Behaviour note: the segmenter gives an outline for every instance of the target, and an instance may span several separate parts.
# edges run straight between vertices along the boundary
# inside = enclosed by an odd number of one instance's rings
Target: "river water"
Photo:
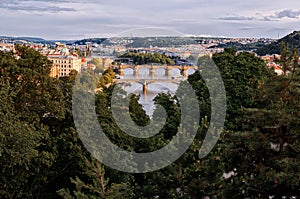
[[[157,82],[149,84],[148,83],[147,90],[146,96],[143,92],[143,85],[138,83],[130,83],[130,86],[125,86],[125,91],[128,93],[133,93],[139,95],[140,95],[139,103],[142,105],[147,115],[152,116],[155,107],[153,99],[154,99],[157,94],[162,93],[169,93],[172,95],[174,95],[178,87],[178,85],[173,83],[160,82]]]
[[[143,85],[140,83],[135,83],[133,82],[128,84],[124,89],[127,93],[131,93],[136,94],[140,96],[139,102],[143,107],[147,115],[152,116],[155,107],[153,99],[154,99],[157,94],[162,93],[169,93],[172,95],[174,95],[179,85],[175,83],[169,82],[159,82],[159,79],[167,79],[167,78],[164,73],[164,70],[157,70],[155,73],[155,77],[156,81],[147,85],[147,91],[146,96],[143,92]],[[124,72],[124,76],[121,78],[128,79],[137,79],[135,78],[137,77],[133,76],[133,71],[129,69],[125,69]],[[139,72],[139,77],[141,80],[145,78],[149,78],[150,80],[148,69],[140,69]],[[171,76],[175,77],[180,75],[180,71],[175,69],[171,71]],[[193,74],[193,71],[189,72]]]

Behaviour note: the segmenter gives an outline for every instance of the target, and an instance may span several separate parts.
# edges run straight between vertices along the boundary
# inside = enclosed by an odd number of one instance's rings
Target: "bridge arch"
[[[136,74],[137,72],[138,76],[143,77],[144,76],[148,76],[150,74],[150,70],[148,68],[142,67],[138,67],[140,68],[136,68]]]
[[[165,73],[166,69],[162,67],[158,68],[155,70],[155,76],[160,77],[164,77],[166,73],[166,71]]]
[[[195,73],[196,71],[196,69],[194,68],[190,68],[186,70],[186,74],[187,76]]]
[[[123,72],[125,76],[130,75],[134,75],[134,71],[133,68],[125,68]]]
[[[180,73],[182,73],[181,69],[177,68],[172,68],[170,71],[170,75],[173,77],[183,75]]]

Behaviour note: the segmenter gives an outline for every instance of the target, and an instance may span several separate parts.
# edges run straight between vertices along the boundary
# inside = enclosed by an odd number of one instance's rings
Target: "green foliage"
[[[102,73],[104,70],[104,64],[101,58],[99,57],[95,58],[95,57],[91,59],[92,60],[87,63],[89,64],[93,64],[97,67],[96,68],[94,72],[97,74]]]
[[[174,64],[173,60],[167,56],[159,53],[153,53],[155,54],[149,53],[141,53],[135,52],[137,53],[129,52],[120,56],[120,57],[125,58],[131,58],[133,59],[133,63],[139,65],[153,63],[157,63],[170,65]]]
[[[77,71],[72,71],[70,76],[54,79],[49,77],[51,62],[34,50],[23,46],[16,46],[17,54],[0,52],[0,166],[0,198],[7,198],[169,198],[267,198],[274,195],[278,198],[282,196],[292,197],[300,195],[299,183],[300,141],[299,127],[300,123],[300,78],[297,49],[292,52],[282,43],[282,57],[278,61],[283,67],[285,75],[277,76],[267,68],[262,60],[249,53],[238,53],[233,49],[227,49],[222,53],[214,54],[212,58],[220,70],[226,89],[228,109],[225,129],[217,144],[207,157],[199,159],[198,154],[209,124],[211,113],[211,102],[209,92],[201,72],[211,60],[208,56],[200,58],[198,62],[200,70],[187,78],[195,91],[201,112],[198,133],[193,143],[183,156],[167,167],[158,171],[142,174],[135,174],[120,172],[105,166],[91,156],[82,143],[75,128],[72,111],[72,97],[73,85],[76,81]],[[181,116],[177,98],[167,94],[159,94],[155,99],[155,103],[164,107],[167,115],[166,123],[160,133],[150,138],[144,139],[134,137],[123,132],[114,120],[111,109],[112,93],[117,92],[117,110],[128,110],[132,120],[140,126],[147,126],[151,121],[139,103],[139,96],[133,95],[129,96],[113,83],[114,74],[112,70],[106,70],[98,82],[101,91],[95,94],[95,109],[99,123],[108,138],[115,144],[126,150],[142,153],[154,151],[166,145],[179,130]],[[98,76],[91,71],[86,71],[79,76],[81,85],[88,93],[93,91],[89,85],[96,86]],[[161,109],[155,109],[153,116],[162,116]],[[125,116],[123,123],[131,128],[131,124]],[[136,164],[128,159],[128,168]],[[125,99],[129,99],[129,107],[126,107]],[[198,103],[191,101],[187,95],[185,99],[192,103]],[[151,162],[147,162],[144,167],[151,166]],[[87,113],[86,118],[91,118]]]
[[[34,50],[23,46],[16,46],[17,54],[7,53],[0,52],[0,64],[1,72],[0,77],[1,85],[1,124],[0,129],[1,135],[0,146],[2,166],[1,173],[2,177],[0,181],[1,197],[6,198],[21,198],[35,197],[45,190],[45,187],[48,181],[48,177],[49,171],[55,160],[56,155],[49,146],[51,139],[49,126],[43,123],[47,118],[53,118],[62,119],[64,116],[64,104],[61,91],[58,88],[57,82],[49,77],[51,63],[44,57]],[[14,56],[18,56],[17,60]]]
[[[225,133],[224,137],[218,145],[222,150],[220,159],[224,161],[224,168],[226,172],[232,171],[236,168],[235,175],[228,179],[224,187],[223,191],[225,197],[239,198],[243,197],[266,198],[270,196],[274,196],[278,197],[285,196],[290,197],[300,195],[299,184],[299,168],[295,167],[295,163],[300,161],[300,157],[297,153],[299,144],[299,116],[300,112],[299,101],[300,96],[298,71],[299,69],[297,51],[292,54],[288,53],[288,49],[283,43],[281,59],[277,61],[282,64],[286,70],[286,75],[280,76],[272,76],[264,80],[263,84],[252,91],[253,103],[243,108],[243,113],[240,117],[241,126],[239,127],[239,131],[230,131]]]
[[[114,77],[115,79],[115,74],[111,68],[108,68],[110,69],[104,71],[100,78],[99,77],[97,88],[102,88],[110,86],[113,82]]]
[[[84,57],[84,53],[78,48],[76,50],[77,55],[80,57]]]
[[[242,107],[248,107],[255,106],[255,103],[252,94],[255,93],[261,82],[265,81],[265,79],[274,75],[266,66],[264,62],[253,54],[247,52],[237,53],[232,49],[227,49],[222,53],[214,54],[212,58],[215,63],[218,67],[221,73],[222,78],[224,82],[227,98],[227,110],[226,127],[230,129],[234,129],[236,130],[240,128],[239,118],[241,118],[242,114]]]
[[[75,185],[76,189],[71,194],[69,189],[62,189],[58,191],[58,194],[64,198],[69,198],[67,199],[76,198],[105,198],[133,198],[134,196],[133,191],[129,185],[125,183],[117,184],[112,184],[110,189],[107,188],[108,180],[104,179],[105,174],[103,166],[99,162],[95,160],[89,161],[86,159],[85,161],[86,165],[85,170],[86,174],[92,179],[91,184],[87,184],[77,177],[75,179],[71,178],[71,182]]]
[[[49,75],[51,64],[46,57],[41,56],[37,51],[23,46],[16,46],[17,54],[0,52],[0,96],[1,100],[0,111],[0,153],[1,159],[0,198],[58,198],[57,190],[65,190],[70,193],[72,197],[76,197],[77,192],[84,195],[97,196],[97,192],[93,192],[102,180],[107,181],[104,176],[100,179],[91,172],[98,168],[102,168],[96,160],[92,159],[87,151],[83,146],[78,136],[74,126],[72,112],[72,88],[77,74],[76,71],[72,71],[70,76],[59,79],[51,79]],[[90,188],[86,190],[80,190],[72,183],[71,179],[78,179]],[[92,78],[91,74],[84,74],[86,82]],[[118,183],[114,186],[118,187]],[[106,186],[105,189],[110,190]]]

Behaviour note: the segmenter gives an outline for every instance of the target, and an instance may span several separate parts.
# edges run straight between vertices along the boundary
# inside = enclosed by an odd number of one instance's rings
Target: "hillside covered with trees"
[[[296,49],[300,50],[300,31],[294,31],[294,32],[286,36],[271,44],[262,46],[256,50],[256,52],[258,55],[262,55],[271,54],[269,55],[276,54],[280,54],[281,50],[281,45],[283,42],[287,44],[288,44],[289,50],[291,51],[296,48]]]

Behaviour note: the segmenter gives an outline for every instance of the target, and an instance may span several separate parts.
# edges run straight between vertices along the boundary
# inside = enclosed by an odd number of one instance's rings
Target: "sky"
[[[106,37],[115,36],[122,32],[134,29],[140,30],[151,27],[179,32],[187,35],[208,36],[243,37],[262,37],[275,38],[282,37],[296,30],[300,30],[300,0],[294,0],[192,0],[53,0],[49,1],[45,0],[0,0],[0,35],[11,36],[27,36],[40,37],[46,39],[65,39],[70,40],[97,37]],[[136,31],[133,34],[135,37]]]

